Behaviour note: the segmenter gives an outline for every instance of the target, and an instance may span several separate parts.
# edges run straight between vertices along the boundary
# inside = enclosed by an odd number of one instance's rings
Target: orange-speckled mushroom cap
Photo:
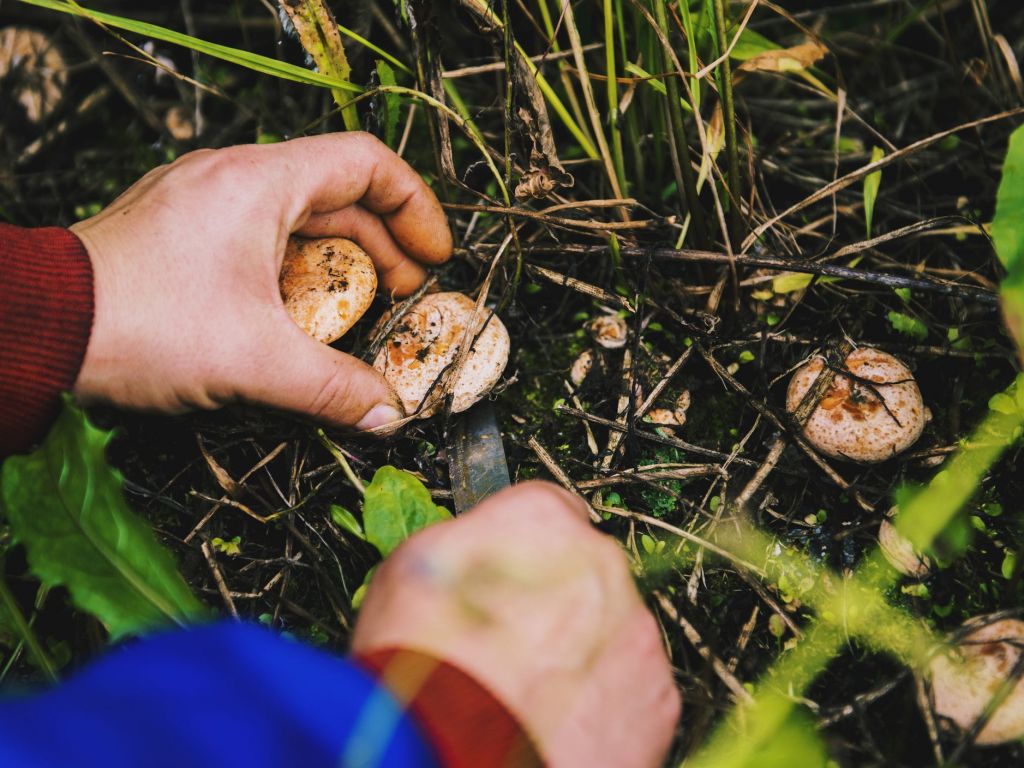
[[[377,278],[373,263],[364,251],[352,241],[341,238],[310,239],[293,237],[288,242],[279,281],[281,294],[288,312],[295,322],[312,337],[324,343],[331,343],[345,334],[370,307],[377,287]]]
[[[845,361],[845,367],[856,379],[838,373],[831,386],[804,426],[804,435],[817,449],[828,456],[866,463],[884,461],[907,449],[919,438],[931,415],[923,402],[920,390],[907,366],[890,354],[873,348],[860,348],[851,353]],[[792,414],[824,368],[824,360],[817,355],[796,371],[787,390],[787,409]]]
[[[458,413],[471,407],[497,383],[507,363],[510,347],[509,334],[500,319],[486,308],[475,318],[476,303],[462,293],[444,292],[426,295],[405,313],[385,341],[374,362],[374,367],[383,374],[400,399],[407,413],[426,418],[436,413],[443,404],[442,394],[450,387],[453,396],[452,411]],[[471,322],[474,328],[469,337],[472,342],[472,348],[454,386],[448,380]]]
[[[1024,642],[1024,620],[1004,619],[984,626],[969,633],[961,639],[955,652],[942,653],[933,658],[929,666],[932,706],[936,715],[954,724],[963,731],[969,730],[1010,675],[1020,656]],[[1024,738],[1024,679],[1019,679],[976,737],[975,742],[980,745],[993,745]]]

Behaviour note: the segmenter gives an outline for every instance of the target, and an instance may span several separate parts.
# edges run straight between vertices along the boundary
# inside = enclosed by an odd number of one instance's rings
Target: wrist
[[[0,456],[25,451],[42,438],[59,410],[60,394],[72,388],[81,367],[92,329],[94,308],[94,283],[91,262],[82,242],[70,231],[57,228],[23,229],[0,223]]]
[[[403,649],[381,649],[357,654],[354,661],[376,675],[379,681],[406,707],[433,745],[442,764],[447,768],[540,768],[545,764],[536,747],[520,722],[496,696],[474,678],[454,665],[419,651]]]

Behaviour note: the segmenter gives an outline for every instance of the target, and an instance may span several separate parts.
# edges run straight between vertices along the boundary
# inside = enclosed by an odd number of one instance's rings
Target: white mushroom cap
[[[1003,683],[1008,680],[1024,646],[1024,621],[1005,618],[972,631],[960,640],[954,653],[940,654],[930,661],[931,701],[936,715],[947,719],[964,731],[969,730],[988,705]],[[1024,738],[1024,680],[1018,680],[1008,695],[981,730],[975,740],[978,745],[993,745]]]
[[[508,360],[510,345],[508,332],[498,317],[485,308],[474,321],[476,303],[458,292],[427,294],[405,313],[385,341],[374,362],[374,367],[383,374],[400,399],[407,413],[426,418],[436,413],[443,404],[443,394],[450,388],[453,395],[452,412],[465,411],[484,396],[498,381]],[[474,324],[469,335],[472,347],[454,387],[448,381],[470,323]]]
[[[295,322],[310,335],[321,342],[330,343],[344,335],[370,307],[377,287],[377,279],[373,263],[364,251],[351,241],[343,238],[307,239],[293,236],[288,242],[279,281],[281,293],[287,310]]]
[[[881,523],[878,534],[880,549],[886,560],[899,572],[912,578],[921,579],[927,576],[931,569],[931,563],[928,557],[918,552],[910,541],[900,533],[890,519],[898,513],[898,507],[893,506]]]
[[[628,336],[628,327],[624,319],[614,314],[606,314],[592,320],[588,325],[588,329],[591,335],[598,344],[607,349],[617,349],[625,346]]]
[[[931,414],[923,403],[920,390],[907,366],[890,354],[873,348],[860,348],[851,353],[845,361],[845,367],[855,376],[872,384],[852,380],[848,376],[837,374],[829,389],[804,426],[804,435],[817,449],[828,456],[866,463],[884,461],[907,449],[919,438]],[[787,391],[787,410],[792,414],[824,368],[824,360],[816,355],[794,374]]]
[[[573,363],[571,367],[569,377],[572,384],[578,388],[583,382],[592,369],[594,362],[594,353],[590,350],[584,350]]]

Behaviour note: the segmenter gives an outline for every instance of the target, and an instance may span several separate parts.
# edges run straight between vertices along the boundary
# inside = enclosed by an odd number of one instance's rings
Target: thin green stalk
[[[677,173],[677,182],[680,204],[690,215],[695,242],[700,247],[708,247],[707,231],[697,192],[695,179],[689,155],[689,140],[684,118],[680,104],[681,100],[678,81],[675,76],[670,76],[665,79],[667,98],[665,105],[667,116],[667,128],[670,138],[670,148],[674,156]],[[653,0],[657,24],[664,36],[668,39],[669,31],[664,0]],[[662,71],[671,71],[673,67],[667,53],[659,45],[659,60]]]
[[[606,84],[608,107],[607,105],[612,148],[613,162],[621,191],[623,195],[628,195],[624,164],[618,105],[618,89],[614,33],[613,0],[604,0],[604,25],[606,70],[607,80]]]
[[[724,0],[713,0],[717,48],[717,55],[723,57],[716,73],[723,111],[724,135],[728,166],[727,179],[730,202],[729,221],[729,236],[734,247],[742,242],[741,193],[739,170],[739,157],[732,85],[731,65],[729,57],[724,54],[728,47]]]
[[[588,143],[593,146],[593,138],[590,134],[586,124],[587,122],[577,96],[569,74],[568,63],[563,59],[559,59],[556,64],[566,97],[572,110],[576,123],[586,138]],[[540,11],[541,18],[548,38],[551,53],[558,53],[562,50],[558,43],[547,2],[547,0],[537,0],[537,4]]]
[[[58,678],[55,665],[43,648],[31,627],[25,619],[14,597],[11,593],[5,579],[0,574],[0,604],[10,619],[21,641],[25,643],[40,669],[51,682],[56,682]]]

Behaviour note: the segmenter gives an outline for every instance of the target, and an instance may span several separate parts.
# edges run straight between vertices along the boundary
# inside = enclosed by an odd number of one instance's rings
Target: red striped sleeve
[[[457,667],[422,653],[410,650],[386,649],[357,656],[355,660],[374,674],[410,712],[433,746],[444,768],[543,768],[544,763],[530,738],[516,719],[495,695]]]
[[[71,389],[78,375],[91,331],[94,301],[92,268],[87,252],[77,237],[68,230],[57,228],[24,229],[0,223],[0,457],[25,451],[44,436],[58,411],[61,393]]]

